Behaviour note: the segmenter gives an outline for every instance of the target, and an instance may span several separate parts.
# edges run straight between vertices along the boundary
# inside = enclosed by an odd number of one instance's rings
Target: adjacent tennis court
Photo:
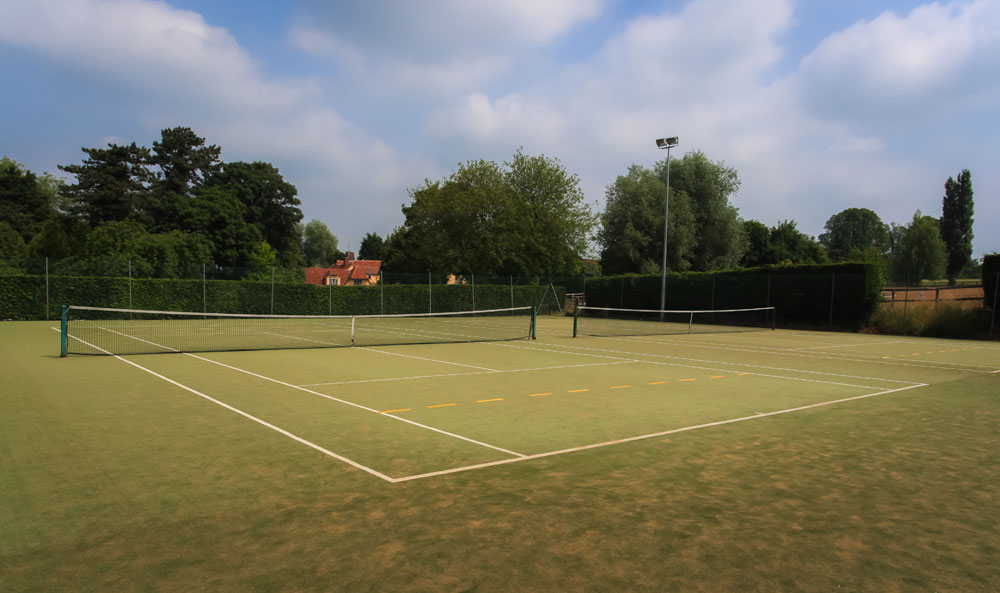
[[[59,358],[59,323],[24,322],[0,325],[9,388],[3,398],[4,517],[0,550],[15,590],[46,590],[76,578],[90,583],[80,589],[106,590],[124,582],[162,583],[164,588],[328,590],[333,577],[341,590],[651,590],[667,582],[687,590],[755,590],[781,582],[785,590],[876,589],[905,571],[929,590],[988,590],[998,584],[1000,465],[996,448],[1000,415],[1000,345],[986,343],[772,329],[766,312],[749,323],[721,311],[701,327],[696,320],[549,317],[534,319],[528,310],[439,318],[247,319],[122,315],[86,310],[68,327],[68,358]],[[678,330],[664,333],[644,329],[659,322]],[[267,558],[268,570],[255,570],[254,556]],[[935,541],[917,553],[912,541]],[[829,562],[812,563],[821,549]]]

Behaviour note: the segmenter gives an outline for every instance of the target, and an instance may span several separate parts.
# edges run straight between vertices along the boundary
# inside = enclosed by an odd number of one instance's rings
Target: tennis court
[[[749,590],[826,590],[837,581],[868,591],[899,576],[886,566],[901,562],[917,575],[933,572],[923,560],[888,557],[905,542],[875,528],[881,512],[900,513],[927,525],[961,524],[961,537],[944,536],[933,553],[955,561],[939,591],[996,583],[998,475],[996,450],[1000,346],[991,343],[771,329],[662,335],[634,331],[575,337],[571,317],[538,317],[535,340],[524,322],[511,335],[506,315],[490,340],[415,344],[390,340],[353,347],[181,353],[59,357],[58,323],[7,323],[0,338],[14,391],[5,396],[7,508],[2,546],[5,562],[23,591],[43,575],[85,574],[106,587],[120,577],[88,564],[89,552],[64,550],[99,535],[98,549],[112,541],[157,546],[134,522],[163,523],[183,532],[178,552],[159,551],[194,563],[183,570],[151,569],[141,553],[123,560],[127,579],[163,577],[178,587],[195,575],[214,574],[216,590],[241,588],[248,573],[276,590],[324,590],[322,570],[310,580],[287,574],[285,583],[232,557],[211,570],[191,559],[222,538],[239,554],[261,552],[283,566],[327,566],[326,552],[357,558],[358,545],[374,557],[332,570],[352,590],[550,590],[562,577],[572,590],[655,590],[665,582],[723,591],[745,581]],[[893,472],[933,472],[938,463],[969,490],[959,504],[928,501],[957,482],[896,482]],[[787,543],[802,544],[801,554],[831,546],[830,534],[863,534],[825,567],[811,567]],[[553,556],[496,578],[493,555],[524,564],[540,540]],[[133,342],[137,323],[152,324],[161,353],[178,330],[162,331],[164,321],[134,321],[113,331]],[[236,323],[202,320],[182,331],[239,336]],[[494,319],[451,321],[446,335],[468,337],[474,326],[497,327]],[[740,565],[756,557],[757,569],[707,582],[713,567]],[[239,528],[229,506],[205,501],[214,497],[262,515]],[[749,538],[757,550],[719,539],[742,532],[740,520],[762,532]],[[441,329],[395,323],[375,330],[437,336]],[[653,560],[648,546],[676,562],[629,573],[624,567]],[[300,324],[291,341],[334,341]],[[265,540],[278,537],[286,551],[260,550],[246,530]],[[707,558],[676,543],[694,537],[713,552]],[[838,562],[854,567],[875,561],[861,576],[838,575]],[[882,501],[882,487],[896,499],[889,508],[866,505],[865,495]],[[350,344],[344,320],[335,320],[336,345]],[[792,565],[802,573],[783,585],[778,575]],[[342,539],[328,530],[374,530]],[[224,535],[199,532],[199,516]],[[396,567],[393,575],[379,577],[378,561]],[[851,532],[854,517],[868,517],[871,523]],[[266,333],[288,339],[287,329],[268,327]],[[306,544],[289,544],[295,525]]]

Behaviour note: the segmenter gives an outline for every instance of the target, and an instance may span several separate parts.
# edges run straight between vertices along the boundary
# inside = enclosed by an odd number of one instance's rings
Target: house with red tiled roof
[[[325,268],[306,268],[306,283],[321,285],[348,286],[366,286],[378,284],[381,272],[381,260],[355,260],[355,253],[348,251],[343,260],[339,260],[332,266]]]

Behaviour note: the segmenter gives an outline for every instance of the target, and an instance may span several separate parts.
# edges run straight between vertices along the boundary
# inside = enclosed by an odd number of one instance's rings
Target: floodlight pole
[[[660,314],[660,321],[664,320],[662,311],[666,309],[665,303],[666,295],[667,259],[667,246],[668,232],[669,210],[670,184],[669,180],[670,172],[670,149],[678,144],[678,137],[657,139],[656,143],[658,148],[667,150],[667,173],[666,178],[667,192],[665,206],[664,241],[662,267]]]

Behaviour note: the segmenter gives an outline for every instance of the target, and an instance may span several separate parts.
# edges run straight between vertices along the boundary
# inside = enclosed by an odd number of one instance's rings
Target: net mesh
[[[671,311],[587,307],[578,307],[574,327],[574,335],[603,336],[632,336],[735,332],[773,330],[775,307],[744,309]]]
[[[341,347],[513,340],[532,337],[533,309],[528,307],[448,313],[397,315],[323,316],[250,315],[188,313],[69,306],[65,328],[67,354],[92,354],[117,355],[158,353]]]

